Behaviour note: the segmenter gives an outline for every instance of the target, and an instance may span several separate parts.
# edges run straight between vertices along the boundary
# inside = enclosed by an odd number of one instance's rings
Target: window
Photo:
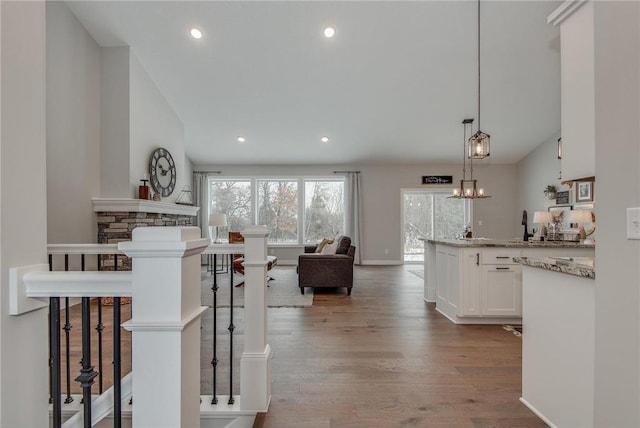
[[[319,242],[324,238],[329,238],[344,234],[344,181],[316,180],[305,180],[305,189],[304,222],[305,228],[304,239],[304,243],[314,243]]]
[[[223,213],[227,215],[228,227],[219,231],[222,237],[229,231],[239,231],[252,224],[266,225],[270,234],[268,240],[269,244],[303,244],[320,242],[324,238],[331,238],[344,233],[345,204],[344,199],[344,179],[264,178],[259,177],[238,179],[210,177],[209,182],[209,213]]]
[[[251,180],[231,180],[209,179],[209,199],[210,203],[209,208],[209,214],[214,213],[222,213],[227,215],[227,229],[233,231],[242,230],[246,226],[252,224],[251,219]]]
[[[268,240],[271,243],[298,243],[298,180],[257,180],[257,224],[266,225],[270,234]]]

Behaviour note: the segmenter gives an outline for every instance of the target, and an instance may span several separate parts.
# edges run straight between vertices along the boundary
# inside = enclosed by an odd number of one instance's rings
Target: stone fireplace
[[[97,243],[114,244],[124,241],[130,241],[133,229],[140,227],[194,226],[199,207],[147,200],[120,198],[92,198],[93,209],[97,218]],[[117,259],[117,270],[131,270],[130,259],[123,256]],[[114,270],[114,259],[111,255],[102,261],[102,269],[107,270]]]

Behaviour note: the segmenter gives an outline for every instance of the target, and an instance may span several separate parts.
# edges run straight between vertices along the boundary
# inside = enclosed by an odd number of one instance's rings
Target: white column
[[[150,227],[133,229],[132,241],[119,243],[119,249],[132,258],[132,319],[123,326],[132,333],[133,413],[132,424],[138,428],[200,427],[200,316],[206,308],[200,306],[200,254],[207,246],[210,240],[200,239],[200,229],[195,227]]]
[[[241,382],[240,392],[241,396],[240,405],[242,410],[250,410],[264,412],[268,409],[271,396],[271,378],[270,371],[271,349],[267,342],[267,307],[266,303],[267,249],[266,238],[268,234],[265,226],[251,226],[243,230],[244,242],[245,302],[245,338],[244,351],[241,357],[241,368],[240,372]]]

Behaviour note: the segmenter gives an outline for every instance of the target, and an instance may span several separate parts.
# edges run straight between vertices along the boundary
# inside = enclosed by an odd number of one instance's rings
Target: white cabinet
[[[562,152],[561,170],[562,180],[571,180],[595,176],[595,92],[594,31],[594,2],[564,2],[547,20],[554,25],[560,25],[561,53],[561,120]]]
[[[436,301],[437,307],[446,308],[447,312],[455,313],[457,311],[460,292],[459,288],[460,276],[459,249],[448,246],[437,245],[436,248]]]
[[[518,265],[488,265],[482,267],[482,282],[483,286],[482,305],[482,315],[493,316],[522,316],[522,267]]]
[[[426,265],[432,272],[425,272],[425,291],[429,287],[433,287],[436,304],[436,309],[452,321],[461,324],[502,324],[521,323],[522,311],[522,266],[514,262],[512,258],[522,256],[529,257],[594,256],[594,248],[557,247],[532,245],[521,248],[507,247],[465,247],[437,243],[427,246],[428,253],[424,257],[430,261]]]
[[[457,313],[458,316],[478,316],[482,314],[481,303],[481,286],[480,263],[480,249],[465,249],[461,251],[461,270],[462,276],[460,284],[461,301]]]
[[[520,266],[513,263],[512,257],[520,255],[520,251],[511,249],[503,250],[483,249],[479,247],[464,248],[445,245],[436,245],[435,253],[436,279],[436,309],[455,322],[460,323],[487,324],[515,322],[521,315],[521,273]],[[502,264],[495,263],[507,263],[508,267],[504,269]],[[485,266],[484,262],[493,263]]]
[[[483,249],[482,256],[482,297],[481,301],[482,307],[482,316],[522,316],[522,284],[521,277],[522,273],[521,266],[513,262],[513,258],[521,255],[521,250],[506,248],[502,249]]]

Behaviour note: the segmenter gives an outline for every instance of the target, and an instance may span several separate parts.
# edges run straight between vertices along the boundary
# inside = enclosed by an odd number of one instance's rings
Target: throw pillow
[[[333,241],[333,242],[326,244],[323,249],[321,253],[321,254],[326,255],[335,255],[338,246],[338,242],[337,241]]]
[[[318,246],[315,252],[319,254],[323,252],[322,251],[327,244],[330,244],[334,242],[334,240],[325,239],[324,238]]]

